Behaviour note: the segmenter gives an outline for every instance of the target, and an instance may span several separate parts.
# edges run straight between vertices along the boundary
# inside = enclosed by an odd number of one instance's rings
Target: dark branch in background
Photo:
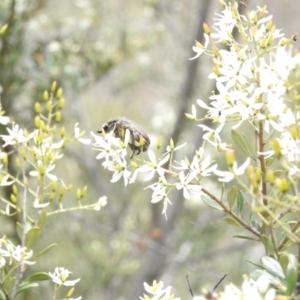
[[[215,291],[222,281],[226,278],[228,274],[226,273],[219,281],[215,286],[213,289],[213,291]]]
[[[188,284],[189,290],[191,294],[192,297],[194,297],[194,296],[190,283],[188,278],[188,274],[187,273],[186,278]]]
[[[179,140],[181,133],[183,133],[188,121],[184,114],[189,110],[190,103],[189,99],[192,97],[195,86],[198,60],[191,61],[187,61],[187,69],[182,89],[178,97],[178,107],[176,123],[171,136],[176,145]],[[135,283],[131,291],[127,297],[130,300],[139,298],[139,296],[143,294],[143,283],[146,282],[152,284],[153,280],[158,278],[164,267],[167,258],[152,249],[147,249],[145,254],[144,261],[141,266],[140,272],[136,277]],[[163,248],[167,243],[167,239],[170,235],[173,229],[173,225],[177,216],[177,214],[183,206],[184,201],[181,193],[174,194],[172,204],[168,209],[168,220],[161,214],[162,208],[160,205],[152,205],[153,212],[151,228],[160,228],[162,234],[158,240],[158,242]],[[196,40],[203,43],[203,29],[202,25],[206,18],[211,2],[212,1],[203,1],[199,0],[195,27],[196,31],[192,39],[190,47],[192,46]],[[198,135],[199,143],[201,139],[200,135]]]

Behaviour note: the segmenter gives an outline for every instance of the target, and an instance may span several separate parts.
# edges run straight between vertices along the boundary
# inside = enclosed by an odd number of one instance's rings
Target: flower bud
[[[66,296],[66,299],[72,298],[71,297],[73,294],[75,289],[74,288],[73,286],[69,291]]]
[[[235,158],[234,151],[227,151],[226,154],[226,162],[229,167],[232,167],[235,161]]]
[[[157,140],[157,144],[156,148],[159,150],[161,148],[162,144],[162,139],[160,136]]]
[[[139,166],[136,162],[131,160],[131,166],[134,168],[139,168]]]
[[[61,186],[59,192],[59,201],[61,201],[63,196],[64,196],[64,191],[65,191],[64,187]]]
[[[65,137],[66,130],[65,127],[62,127],[60,130],[60,135],[62,138]]]
[[[51,191],[54,192],[56,191],[57,187],[57,181],[53,181],[51,184]]]
[[[14,195],[17,195],[18,194],[18,190],[16,185],[14,184],[12,187],[12,191]]]
[[[274,151],[275,156],[276,158],[280,158],[281,156],[281,147],[277,139],[275,139],[269,142],[269,143],[271,147]]]
[[[209,26],[205,23],[203,23],[203,29],[206,34],[210,35],[211,33]]]
[[[85,187],[82,189],[82,196],[83,198],[86,194],[87,190],[87,186],[83,186]]]
[[[61,122],[62,116],[61,112],[59,111],[57,111],[55,115],[55,120],[57,123]]]
[[[170,148],[172,152],[175,148],[174,142],[172,138],[170,140]]]
[[[43,94],[43,99],[45,102],[49,100],[49,94],[47,90],[45,90]]]
[[[16,158],[15,162],[16,164],[16,166],[19,170],[21,167],[21,162],[19,158]]]
[[[293,138],[295,140],[299,138],[299,133],[297,129],[298,128],[294,126],[290,128],[289,131]]]
[[[271,31],[273,24],[274,23],[270,20],[266,25],[266,31]]]
[[[34,106],[34,109],[37,114],[40,114],[41,110],[41,108],[40,103],[36,102]]]
[[[7,165],[8,163],[8,158],[6,153],[2,153],[3,156],[2,156],[1,160],[4,165]]]
[[[57,87],[57,83],[58,82],[54,81],[51,86],[51,92],[54,93],[55,93]]]
[[[212,66],[212,71],[215,75],[219,77],[221,74],[219,70],[215,65],[213,68]]]
[[[62,97],[61,97],[58,102],[58,108],[61,109],[65,106],[65,99]]]
[[[41,120],[39,116],[36,116],[34,120],[35,127],[39,128],[40,126],[40,124]]]
[[[271,184],[272,185],[274,184],[275,180],[275,175],[273,171],[269,169],[267,172],[266,177],[267,182]]]
[[[77,189],[76,194],[76,199],[79,200],[82,198],[82,194],[80,189]]]
[[[46,108],[49,113],[51,111],[53,106],[52,105],[52,101],[48,101],[46,105]]]
[[[8,24],[6,24],[0,28],[0,36],[4,35],[8,28]]]
[[[62,98],[63,92],[62,88],[59,88],[56,93],[56,95],[57,99],[58,99]]]
[[[278,189],[281,193],[285,193],[287,192],[289,188],[289,184],[286,178],[281,178],[283,179],[278,178],[275,180],[275,184]]]
[[[253,23],[256,25],[258,20],[257,15],[256,13],[255,13],[252,18]]]
[[[14,204],[18,203],[17,202],[17,197],[15,195],[11,194],[10,197],[11,202]]]
[[[39,174],[43,177],[45,174],[45,167],[42,165],[41,164],[38,168]]]

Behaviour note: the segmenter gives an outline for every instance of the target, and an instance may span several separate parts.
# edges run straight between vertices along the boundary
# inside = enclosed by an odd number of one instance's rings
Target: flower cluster
[[[218,141],[214,143],[216,147],[222,144],[219,134],[225,123],[231,121],[236,123],[231,127],[236,130],[245,122],[255,125],[262,124],[265,134],[276,132],[279,144],[286,148],[288,143],[288,151],[282,151],[290,162],[294,161],[299,152],[300,141],[299,137],[292,134],[290,127],[299,124],[299,113],[291,111],[290,104],[292,99],[288,99],[291,90],[295,89],[295,85],[288,84],[292,71],[300,67],[300,55],[294,55],[288,45],[291,40],[286,39],[281,31],[275,28],[271,15],[268,16],[265,7],[252,11],[246,16],[238,14],[237,1],[233,5],[227,4],[221,14],[217,14],[213,28],[215,32],[211,32],[208,26],[204,26],[206,42],[204,46],[197,42],[193,49],[196,53],[195,59],[204,54],[211,56],[215,65],[209,78],[215,80],[217,93],[211,95],[209,105],[199,98],[197,104],[208,111],[207,117],[220,124],[214,135],[205,135],[204,139],[209,140],[213,137]],[[236,42],[233,31],[236,27],[239,31],[243,42]],[[194,106],[189,117],[196,119],[196,111]],[[217,49],[219,43],[225,44],[229,49]],[[211,130],[206,127],[199,125],[204,130]],[[208,49],[211,42],[212,50]]]
[[[242,286],[239,288],[232,284],[226,285],[223,292],[222,291],[219,295],[215,292],[209,292],[204,296],[194,296],[192,300],[204,300],[208,299],[217,300],[238,300],[242,299],[247,300],[274,300],[276,295],[275,289],[271,287],[272,279],[267,273],[263,273],[257,280],[251,279],[245,276]],[[173,300],[177,299],[180,300],[180,298],[175,298],[170,293],[172,287],[169,286],[163,290],[164,283],[161,281],[157,283],[154,279],[152,286],[151,286],[144,282],[144,289],[152,296],[142,295],[144,296],[139,298],[142,300]]]
[[[186,159],[179,162],[173,161],[173,156],[175,152],[185,146],[185,144],[175,147],[173,141],[167,146],[166,151],[158,161],[152,149],[147,151],[148,159],[136,159],[129,162],[128,159],[127,147],[129,142],[130,135],[127,129],[123,140],[115,137],[112,133],[108,133],[101,135],[97,135],[91,133],[94,139],[93,145],[95,150],[99,152],[95,159],[102,159],[102,166],[113,173],[111,182],[115,182],[123,178],[125,186],[134,182],[139,176],[144,181],[149,181],[157,176],[158,180],[148,186],[152,191],[151,203],[155,203],[163,201],[164,205],[162,213],[166,215],[168,204],[172,204],[168,196],[173,189],[183,190],[183,194],[186,199],[191,198],[190,194],[201,190],[201,185],[199,184],[201,177],[209,176],[217,168],[212,159],[209,155],[204,158],[202,147],[198,152],[191,163]]]
[[[164,285],[162,281],[161,281],[157,283],[156,280],[154,280],[152,286],[148,285],[145,281],[144,286],[144,287],[147,293],[149,293],[151,296],[144,294],[143,297],[140,297],[141,300],[180,300],[180,298],[174,298],[174,295],[171,295],[171,288],[169,285],[168,287],[164,289]]]
[[[55,284],[55,294],[54,299],[56,299],[56,291],[59,289],[63,286],[72,287],[69,291],[64,299],[77,300],[81,300],[82,298],[81,296],[76,298],[71,298],[74,292],[74,286],[80,281],[80,277],[79,279],[71,280],[67,280],[69,276],[72,272],[69,271],[69,270],[62,267],[56,267],[54,272],[53,273],[49,272],[48,273],[50,277]]]

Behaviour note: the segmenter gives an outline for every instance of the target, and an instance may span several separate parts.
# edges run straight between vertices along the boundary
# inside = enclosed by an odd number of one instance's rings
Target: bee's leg
[[[135,152],[134,148],[130,158],[131,160],[134,156]]]

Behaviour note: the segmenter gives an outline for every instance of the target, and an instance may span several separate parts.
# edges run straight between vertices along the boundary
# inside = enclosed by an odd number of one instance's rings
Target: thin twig
[[[215,286],[213,289],[214,292],[216,289],[223,280],[227,277],[228,273],[226,273],[219,281]]]
[[[281,251],[289,240],[289,238],[287,235],[279,245],[278,247],[278,251]],[[296,231],[300,226],[300,221],[298,221],[293,227],[291,230],[291,232],[294,232],[292,233],[296,232]]]
[[[258,237],[262,236],[261,235],[259,232],[250,226],[240,218],[232,211],[228,208],[227,207],[223,202],[213,195],[210,192],[203,188],[202,191],[204,193],[221,206],[225,212],[231,216],[234,219],[241,225],[246,229]]]
[[[194,296],[190,283],[188,278],[188,274],[187,273],[186,278],[189,288],[189,292],[190,291],[192,297],[194,297]]]

